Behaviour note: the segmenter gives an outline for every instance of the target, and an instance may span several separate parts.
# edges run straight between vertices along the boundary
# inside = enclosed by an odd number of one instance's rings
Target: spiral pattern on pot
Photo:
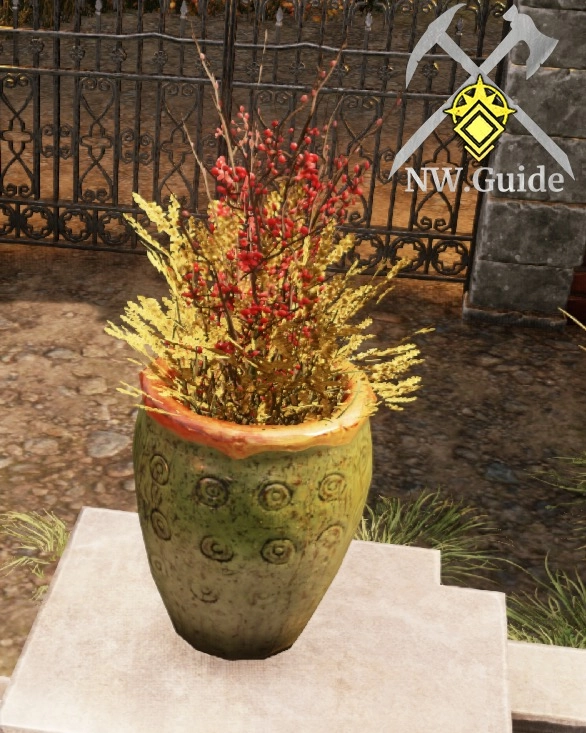
[[[168,577],[168,571],[166,566],[162,559],[156,555],[148,556],[148,560],[152,570],[156,573],[164,577]]]
[[[194,598],[203,602],[204,603],[213,603],[217,602],[219,598],[219,594],[212,589],[208,586],[198,586],[194,584],[189,587]]]
[[[228,489],[222,481],[213,477],[203,477],[197,483],[195,489],[195,496],[198,501],[206,505],[214,508],[222,506],[228,501],[229,495]]]
[[[212,536],[205,536],[201,542],[200,547],[202,554],[211,559],[220,562],[226,562],[232,559],[234,554],[232,549],[229,544],[217,539]]]
[[[292,541],[285,538],[280,539],[275,539],[267,541],[263,546],[261,552],[263,559],[272,564],[285,564],[292,558],[295,552],[295,547]]]
[[[171,537],[171,532],[166,517],[158,510],[156,509],[151,512],[151,524],[156,535],[162,540],[168,541]]]
[[[165,459],[159,454],[152,455],[150,462],[150,473],[153,480],[160,484],[166,484],[169,478],[169,468]]]
[[[290,488],[283,483],[277,482],[269,482],[260,489],[258,497],[259,504],[265,509],[270,511],[274,511],[282,509],[290,503],[292,498],[292,492]]]
[[[323,501],[332,501],[340,498],[346,488],[346,482],[344,476],[338,473],[332,473],[325,476],[320,484],[318,494]]]

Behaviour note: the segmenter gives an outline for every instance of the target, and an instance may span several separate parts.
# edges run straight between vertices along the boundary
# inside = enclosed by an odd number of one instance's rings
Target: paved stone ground
[[[399,280],[392,295],[376,309],[374,330],[381,344],[393,344],[423,326],[435,326],[435,333],[415,337],[427,361],[416,368],[424,382],[417,401],[401,412],[380,411],[373,419],[375,466],[372,494],[413,498],[426,488],[477,508],[500,532],[500,543],[484,539],[486,549],[513,560],[545,580],[543,560],[550,551],[550,566],[586,578],[586,536],[583,511],[575,508],[547,508],[573,497],[538,482],[527,473],[556,465],[552,457],[579,455],[586,447],[586,391],[584,387],[586,334],[573,325],[564,334],[461,322],[462,285]],[[0,511],[54,511],[71,529],[83,505],[135,511],[131,449],[135,410],[132,399],[115,391],[121,380],[138,385],[137,368],[125,359],[134,355],[130,348],[103,333],[106,320],[116,320],[128,299],[165,294],[165,284],[144,257],[41,248],[0,246]],[[0,675],[10,675],[39,608],[28,599],[40,581],[20,570],[0,578]],[[492,577],[498,582],[470,581],[475,587],[506,592],[534,590],[530,577],[507,566]],[[0,564],[7,560],[14,545],[3,538],[0,547]]]

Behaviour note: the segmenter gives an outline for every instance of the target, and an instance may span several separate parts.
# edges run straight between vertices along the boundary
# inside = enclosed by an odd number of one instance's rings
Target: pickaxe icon
[[[481,65],[477,66],[459,46],[449,37],[447,30],[455,14],[464,4],[460,3],[444,13],[432,22],[414,49],[408,62],[406,74],[406,86],[408,86],[419,63],[425,54],[437,44],[469,73],[470,77],[418,130],[396,155],[389,178],[398,170],[425,141],[445,117],[444,110],[448,109],[462,89],[475,82],[480,74],[485,83],[495,87],[488,75],[519,41],[523,41],[529,46],[530,53],[526,66],[526,78],[530,78],[551,54],[558,41],[541,33],[528,15],[518,13],[517,7],[512,6],[502,17],[511,23],[511,30],[499,45]],[[525,113],[519,107],[515,106],[515,117],[572,178],[574,177],[568,157],[550,137]],[[500,90],[510,107],[514,104],[505,93]]]

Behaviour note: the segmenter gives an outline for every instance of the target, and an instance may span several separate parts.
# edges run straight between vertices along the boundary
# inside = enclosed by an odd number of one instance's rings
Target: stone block
[[[489,196],[484,202],[479,222],[475,256],[482,260],[525,265],[527,264],[566,269],[581,265],[586,244],[586,208],[546,203],[510,201]]]
[[[561,313],[555,314],[543,314],[510,310],[500,310],[488,307],[470,306],[470,293],[466,292],[463,299],[462,318],[464,322],[475,323],[488,323],[501,326],[537,328],[561,332],[565,329],[566,319]],[[521,733],[513,724],[513,733]],[[532,729],[523,733],[539,733]],[[547,733],[551,733],[548,728]]]
[[[586,138],[586,118],[584,100],[586,85],[586,70],[541,68],[528,80],[525,76],[525,67],[509,63],[506,77],[505,90],[515,105],[519,105],[530,118],[550,136]],[[508,132],[514,134],[527,134],[526,129],[511,115],[507,127]]]
[[[517,680],[517,684],[511,686],[511,706],[513,711],[513,733],[537,733],[541,730],[545,733],[586,733],[584,718],[586,711],[586,649],[558,647],[554,645],[508,641],[508,668],[511,679]],[[563,715],[554,713],[552,702],[549,698],[551,689],[556,689],[566,702]],[[529,671],[539,669],[539,674],[533,674]]]
[[[571,69],[586,69],[586,12],[537,7],[528,7],[523,12],[530,16],[541,33],[558,40],[556,47],[544,63],[544,67]],[[519,65],[525,65],[529,52],[528,46],[524,43],[518,43],[509,56],[512,63]],[[586,9],[583,3],[582,10]]]
[[[469,291],[469,303],[472,307],[487,308],[497,311],[513,311],[543,315],[557,315],[558,309],[566,306],[573,277],[573,269],[495,262],[477,258],[473,266]]]
[[[497,172],[518,174],[520,165],[524,166],[525,182],[525,191],[520,191],[517,178],[514,192],[502,192],[495,189],[492,194],[498,198],[513,198],[519,200],[531,200],[581,204],[586,203],[586,139],[568,138],[552,138],[568,156],[574,175],[573,180],[531,135],[511,135],[504,133],[498,141],[491,166]],[[530,175],[536,172],[538,165],[544,165],[546,180],[554,173],[563,175],[563,182],[555,188],[562,188],[562,191],[551,191],[546,184],[545,191],[529,191],[527,182]]]

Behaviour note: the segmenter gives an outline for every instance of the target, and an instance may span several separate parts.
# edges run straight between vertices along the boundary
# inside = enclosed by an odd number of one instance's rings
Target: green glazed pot
[[[139,519],[152,575],[176,632],[196,650],[227,659],[262,659],[288,649],[301,634],[338,571],[362,515],[372,475],[372,446],[369,420],[364,410],[376,400],[365,376],[358,372],[349,376],[350,394],[333,419],[292,426],[244,426],[198,415],[171,398],[160,396],[162,384],[149,369],[140,374],[144,405],[175,413],[171,416],[139,409],[135,431],[133,453]]]

